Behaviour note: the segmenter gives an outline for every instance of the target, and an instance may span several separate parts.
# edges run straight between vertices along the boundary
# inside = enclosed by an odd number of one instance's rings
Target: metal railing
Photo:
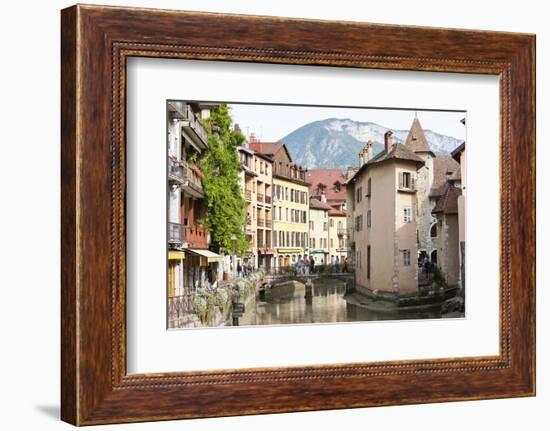
[[[191,127],[197,134],[206,144],[207,140],[207,133],[195,114],[189,105],[187,105],[185,113],[186,113],[186,119]]]
[[[172,179],[177,181],[181,183],[184,181],[184,177],[183,168],[180,162],[176,159],[169,156],[168,171],[169,179]]]
[[[200,176],[190,164],[184,161],[181,162],[183,174],[184,181],[187,181],[187,185],[192,188],[201,193],[203,192],[202,180]]]
[[[175,328],[180,327],[185,319],[185,318],[194,313],[192,297],[193,295],[191,291],[182,295],[177,296],[168,298],[168,312],[169,328]]]
[[[170,222],[168,224],[168,241],[174,243],[179,243],[184,242],[185,238],[185,234],[184,227],[182,224]]]
[[[337,235],[339,236],[343,236],[347,235],[347,229],[345,228],[340,227],[338,228],[337,229]]]

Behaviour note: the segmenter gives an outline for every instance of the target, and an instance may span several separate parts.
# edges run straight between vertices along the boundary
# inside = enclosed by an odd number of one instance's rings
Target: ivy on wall
[[[228,104],[222,104],[211,109],[210,117],[204,121],[208,136],[209,148],[202,156],[199,165],[204,175],[203,181],[207,208],[206,218],[204,222],[211,235],[211,247],[218,252],[243,253],[249,248],[244,234],[245,212],[245,202],[241,191],[239,174],[240,164],[237,147],[243,143],[245,139],[244,135],[239,131],[234,130]]]

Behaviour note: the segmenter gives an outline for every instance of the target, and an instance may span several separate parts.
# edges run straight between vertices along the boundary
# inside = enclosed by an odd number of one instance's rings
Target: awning
[[[182,251],[169,251],[168,255],[168,259],[171,260],[180,260],[185,259],[185,253]]]
[[[223,262],[223,256],[222,256],[211,251],[206,249],[188,249],[187,251],[190,253],[207,259],[208,263],[217,262]]]

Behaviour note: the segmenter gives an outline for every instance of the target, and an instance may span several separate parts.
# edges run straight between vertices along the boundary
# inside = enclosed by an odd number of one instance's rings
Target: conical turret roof
[[[404,145],[408,149],[414,152],[432,152],[425,136],[424,131],[417,117],[415,117],[412,124],[408,134]]]

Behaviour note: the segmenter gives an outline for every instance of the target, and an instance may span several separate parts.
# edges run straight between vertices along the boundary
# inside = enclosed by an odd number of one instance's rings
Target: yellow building
[[[270,268],[273,262],[272,235],[272,178],[273,160],[269,157],[246,147],[238,148],[241,164],[241,186],[246,203],[246,235],[250,243],[249,256],[243,258],[241,264],[246,265],[251,264],[254,268],[263,267]]]
[[[290,266],[308,255],[309,197],[309,185],[306,181],[306,170],[293,163],[286,147],[282,142],[269,143],[251,142],[249,147],[258,153],[269,156],[273,161],[272,205],[273,221],[273,247],[275,252],[274,261],[276,267]]]

